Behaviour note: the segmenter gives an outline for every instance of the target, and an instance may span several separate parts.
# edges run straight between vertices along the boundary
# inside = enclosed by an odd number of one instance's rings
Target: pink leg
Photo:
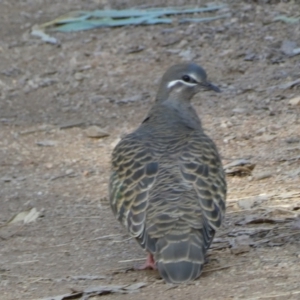
[[[134,269],[139,270],[151,269],[155,270],[157,269],[156,264],[155,262],[152,254],[148,253],[148,255],[145,263],[139,266],[135,266]]]

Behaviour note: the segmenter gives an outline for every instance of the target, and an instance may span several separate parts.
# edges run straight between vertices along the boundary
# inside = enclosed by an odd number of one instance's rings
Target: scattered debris
[[[135,292],[141,288],[145,287],[147,284],[143,282],[139,282],[131,285],[106,285],[94,287],[90,287],[85,289],[81,291],[77,291],[75,290],[72,292],[67,294],[56,296],[44,298],[44,300],[59,300],[76,299],[80,298],[86,300],[92,297],[101,295],[105,295],[115,293],[119,293],[123,294]]]
[[[251,175],[252,172],[255,167],[255,164],[250,162],[249,160],[243,159],[238,159],[240,160],[236,160],[224,166],[225,173],[231,176],[247,176]]]

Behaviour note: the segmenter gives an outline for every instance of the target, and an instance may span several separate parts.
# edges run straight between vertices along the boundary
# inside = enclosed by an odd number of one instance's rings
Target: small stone
[[[142,95],[137,95],[133,96],[130,97],[126,98],[125,98],[117,102],[120,103],[127,103],[132,102],[141,101],[143,97]]]
[[[234,125],[229,121],[225,121],[221,123],[220,126],[222,128],[230,128]]]
[[[94,138],[101,138],[109,136],[109,134],[101,129],[100,127],[96,126],[92,126],[88,127],[85,131],[85,132],[87,136],[87,137]]]
[[[70,175],[75,172],[74,171],[73,169],[67,169],[65,172],[66,175]]]
[[[5,176],[1,178],[1,181],[5,182],[9,182],[12,181],[12,178],[7,176]]]
[[[98,103],[105,99],[103,96],[97,95],[93,95],[95,96],[91,96],[89,99],[90,102],[93,103]]]
[[[78,81],[82,81],[84,79],[90,77],[80,72],[77,72],[74,74],[74,78]]]
[[[264,135],[256,137],[254,137],[254,140],[260,142],[268,142],[275,139],[276,137],[276,135],[264,134]]]
[[[297,48],[297,44],[295,42],[288,40],[284,40],[282,43],[280,51],[281,50],[285,55],[290,56],[295,55],[293,50]]]
[[[298,97],[295,97],[289,100],[289,105],[293,106],[297,106],[300,105],[300,96],[296,96]]]
[[[300,141],[300,137],[291,137],[289,138],[288,138],[284,141],[289,144],[295,143],[299,143]]]
[[[82,174],[83,174],[83,176],[87,177],[88,176],[92,173],[88,170],[84,170]]]
[[[37,140],[36,145],[43,147],[52,147],[56,145],[57,143],[54,141],[49,140],[46,140],[42,141],[38,141]]]
[[[244,108],[239,107],[235,108],[231,111],[238,114],[242,114],[246,112],[247,110]]]
[[[115,148],[117,144],[121,141],[121,138],[118,138],[114,140],[110,145],[111,148]]]
[[[246,210],[250,209],[255,206],[255,198],[248,198],[246,199],[240,199],[238,202],[238,206],[242,209]]]
[[[262,172],[254,175],[254,179],[256,180],[260,180],[272,177],[273,174],[271,172],[265,171],[267,172]]]

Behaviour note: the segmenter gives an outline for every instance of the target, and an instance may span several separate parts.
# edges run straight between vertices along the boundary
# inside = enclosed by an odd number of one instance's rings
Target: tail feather
[[[213,238],[214,232],[212,228],[209,235],[210,237],[208,240],[207,232],[203,232],[203,230],[194,230],[188,234],[178,236],[176,233],[171,233],[159,239],[156,244],[156,251],[155,258],[159,272],[165,281],[169,283],[182,283],[194,280],[200,276],[205,260],[205,255],[210,243]]]

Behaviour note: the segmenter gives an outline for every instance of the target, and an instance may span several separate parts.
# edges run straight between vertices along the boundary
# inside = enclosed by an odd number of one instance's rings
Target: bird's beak
[[[222,92],[221,91],[218,87],[209,82],[205,82],[204,86],[205,84],[205,86],[208,90],[212,90],[218,93]]]

